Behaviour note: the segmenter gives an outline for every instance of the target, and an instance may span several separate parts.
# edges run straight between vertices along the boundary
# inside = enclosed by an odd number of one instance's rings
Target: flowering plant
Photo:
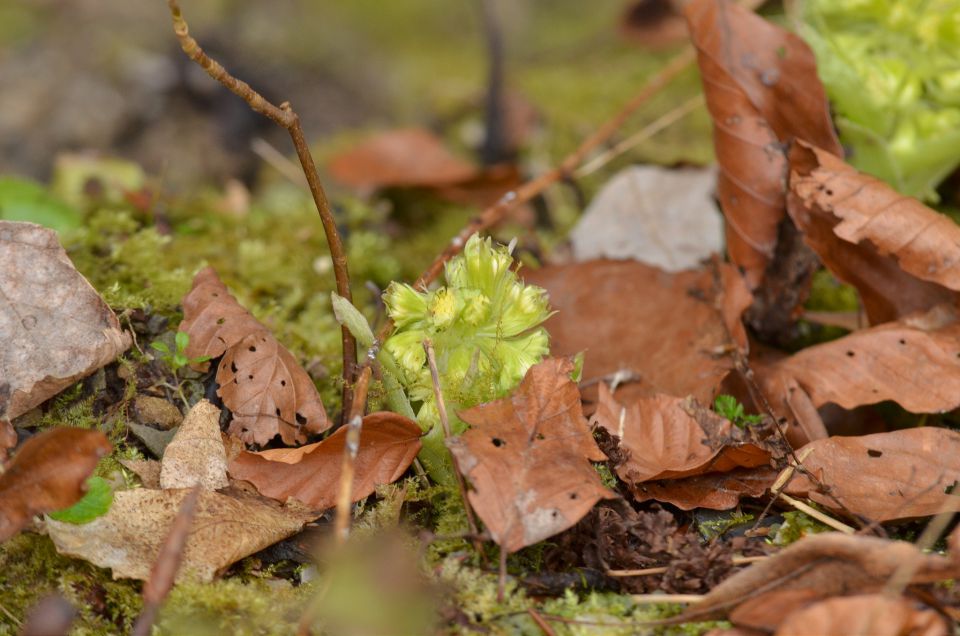
[[[548,352],[548,335],[541,325],[550,315],[546,292],[541,288],[523,283],[513,268],[510,250],[474,235],[467,242],[462,253],[447,263],[444,274],[446,285],[432,291],[419,291],[406,284],[392,283],[383,297],[396,330],[384,344],[384,351],[394,360],[400,384],[404,387],[411,402],[418,406],[415,416],[426,432],[421,459],[437,481],[447,481],[450,473],[432,382],[423,344],[428,339],[435,350],[441,390],[451,419],[450,423],[453,434],[461,433],[467,426],[456,415],[456,411],[501,397],[517,386],[529,368],[540,361]]]

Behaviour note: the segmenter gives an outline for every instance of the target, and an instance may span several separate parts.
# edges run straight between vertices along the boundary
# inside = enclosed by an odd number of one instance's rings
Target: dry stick
[[[704,103],[704,96],[700,93],[662,115],[632,135],[621,141],[603,153],[595,157],[580,167],[573,176],[580,178],[587,176],[595,172],[617,157],[670,126],[695,110]]]
[[[572,176],[576,169],[592,151],[604,143],[615,134],[630,116],[691,65],[695,57],[693,48],[688,46],[668,62],[661,70],[648,80],[644,86],[623,108],[586,139],[555,168],[503,195],[499,201],[468,223],[420,277],[413,286],[424,288],[438,277],[447,261],[460,252],[470,236],[486,229],[500,221],[508,211],[531,200],[549,186]]]
[[[336,545],[343,545],[348,538],[351,518],[351,506],[353,499],[353,487],[355,478],[356,458],[359,448],[363,416],[365,408],[368,389],[372,371],[369,366],[364,367],[356,384],[356,392],[354,396],[352,413],[346,427],[346,437],[337,502],[334,529],[334,540]]]
[[[552,628],[538,612],[532,608],[528,608],[527,612],[530,617],[537,625],[546,636],[556,636],[556,632]]]
[[[181,563],[187,539],[194,515],[201,488],[196,485],[183,500],[151,571],[150,577],[143,589],[144,607],[131,632],[132,636],[149,636],[160,606],[172,587]]]
[[[450,427],[444,399],[442,393],[434,349],[430,340],[426,339],[423,343],[430,371],[434,394],[445,439],[449,439],[452,435]],[[467,496],[466,487],[462,476],[458,468],[454,466],[454,472],[466,514],[470,533],[475,536],[479,534],[477,525]]]
[[[213,78],[245,101],[252,110],[270,119],[289,132],[324,229],[331,256],[338,294],[352,302],[347,259],[339,233],[313,158],[305,139],[299,117],[287,101],[277,106],[268,101],[248,84],[234,77],[221,65],[206,54],[195,39],[191,36],[177,0],[168,0],[175,33],[185,54],[200,66]],[[349,413],[352,394],[350,388],[357,362],[356,342],[346,326],[342,326],[343,366],[344,389],[343,394],[343,418]]]
[[[627,577],[653,575],[666,573],[669,569],[667,565],[660,567],[653,567],[641,569],[627,570],[606,570],[605,575],[613,577]],[[763,556],[741,557],[735,556],[731,558],[734,566],[745,565],[768,559],[768,556]]]
[[[706,596],[702,595],[692,594],[658,594],[645,594],[631,595],[631,599],[636,603],[647,604],[676,603],[696,603],[703,600]]]

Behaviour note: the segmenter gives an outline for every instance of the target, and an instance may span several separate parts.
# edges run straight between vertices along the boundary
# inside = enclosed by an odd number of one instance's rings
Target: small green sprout
[[[744,428],[749,425],[755,425],[761,423],[763,419],[761,415],[753,414],[749,415],[745,414],[744,406],[740,403],[731,395],[722,394],[715,397],[714,409],[717,413],[727,419],[736,426],[740,428]]]
[[[514,270],[510,250],[474,235],[467,241],[462,254],[449,261],[445,268],[445,285],[433,291],[419,291],[408,285],[392,283],[384,295],[388,314],[395,324],[395,331],[384,344],[382,356],[397,373],[399,382],[416,408],[416,418],[427,433],[420,458],[435,479],[446,484],[452,477],[423,343],[429,339],[435,350],[442,391],[454,434],[462,433],[467,427],[455,414],[460,410],[504,396],[517,386],[529,368],[542,360],[548,352],[548,335],[541,325],[550,315],[546,292],[542,288],[524,284]]]
[[[189,407],[189,403],[183,391],[184,380],[179,377],[182,370],[189,365],[210,361],[210,356],[201,356],[194,358],[190,358],[185,354],[189,344],[189,335],[185,332],[178,331],[174,337],[175,348],[172,352],[167,344],[161,341],[152,342],[150,346],[160,354],[158,358],[169,366],[177,382],[176,386],[170,385],[165,385],[178,393],[185,406]]]

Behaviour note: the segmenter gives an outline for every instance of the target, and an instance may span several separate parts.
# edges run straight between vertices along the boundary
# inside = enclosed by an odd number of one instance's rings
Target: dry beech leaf
[[[552,306],[557,312],[545,324],[551,338],[551,351],[556,355],[573,355],[586,350],[583,373],[585,381],[627,370],[637,380],[622,385],[617,394],[626,404],[639,397],[662,393],[679,397],[691,395],[702,402],[712,402],[717,387],[733,368],[728,332],[732,334],[736,346],[746,349],[746,335],[739,316],[750,303],[750,296],[734,266],[722,264],[719,269],[723,287],[720,313],[714,305],[714,273],[706,270],[687,271],[671,274],[635,261],[596,260],[569,265],[545,267],[538,270],[523,270],[524,280],[548,289]],[[596,390],[585,393],[591,398]]]
[[[688,608],[680,617],[699,620],[727,616],[743,603],[774,592],[814,591],[817,598],[827,598],[852,591],[867,593],[881,590],[900,566],[910,567],[913,572],[910,583],[930,583],[957,577],[960,573],[960,565],[950,558],[937,554],[924,554],[911,543],[859,535],[849,535],[833,532],[806,536],[778,553],[735,574],[713,589],[703,600]]]
[[[59,553],[84,559],[98,566],[112,569],[114,578],[149,579],[152,567],[180,506],[191,489],[155,490],[139,489],[114,492],[114,500],[109,513],[83,526],[46,519],[47,530]],[[196,579],[206,582],[233,563],[297,532],[310,517],[301,512],[282,509],[248,499],[240,500],[214,492],[201,490],[177,580]]]
[[[772,486],[778,474],[773,468],[765,466],[749,469],[742,468],[722,473],[712,473],[679,479],[660,481],[651,481],[628,486],[635,500],[639,502],[651,499],[672,504],[683,510],[702,508],[717,510],[729,510],[735,508],[743,497],[760,497]]]
[[[684,9],[693,44],[696,48],[706,102],[714,123],[714,143],[719,166],[718,195],[727,223],[727,247],[731,260],[745,270],[748,287],[757,288],[774,254],[777,243],[779,226],[785,215],[784,183],[787,165],[783,149],[785,143],[796,137],[807,139],[839,155],[843,153],[833,129],[824,90],[817,76],[814,54],[801,39],[729,0],[693,0]]]
[[[0,417],[0,470],[5,463],[8,457],[9,451],[15,447],[18,442],[18,436],[15,429],[9,420],[5,420]]]
[[[32,223],[0,221],[0,325],[0,386],[7,385],[0,393],[0,418],[11,420],[43,402],[75,382],[111,362],[131,344],[130,336],[122,331],[116,317],[90,284],[75,268],[59,242],[55,231]]]
[[[945,412],[960,407],[960,323],[950,321],[944,326],[906,319],[858,331],[836,340],[806,348],[786,358],[758,367],[758,375],[769,396],[785,396],[792,379],[807,393],[815,408],[831,402],[848,409],[891,399],[913,413],[930,413]]]
[[[192,291],[183,299],[184,319],[179,328],[190,335],[190,341],[186,353],[188,357],[208,356],[212,358],[224,355],[217,370],[218,393],[233,416],[229,432],[249,443],[264,444],[279,434],[286,445],[305,441],[307,433],[318,433],[328,429],[330,425],[315,385],[293,356],[251,315],[229,293],[212,268],[206,268],[195,276]]]
[[[592,419],[595,423],[620,439],[619,446],[628,453],[627,460],[616,467],[616,472],[624,482],[630,485],[652,480],[673,479],[711,472],[724,472],[740,467],[750,468],[769,464],[771,456],[770,449],[755,439],[749,438],[755,429],[739,429],[714,412],[704,408],[691,399],[660,395],[637,399],[626,408],[618,403],[604,383],[600,385],[599,406]]]
[[[446,186],[467,181],[475,177],[478,171],[474,166],[452,154],[434,134],[426,130],[414,128],[389,131],[378,134],[333,158],[328,167],[331,174],[343,184],[359,189],[374,189],[384,187],[423,187]]]
[[[944,511],[960,511],[960,496],[948,493],[960,480],[960,433],[943,428],[923,427],[855,437],[833,437],[812,442],[796,452],[804,455],[803,466],[829,488],[829,495],[821,494],[806,476],[797,474],[787,486],[785,492],[798,496],[805,496],[826,507],[840,512],[847,511],[876,522],[932,515]]]
[[[340,480],[347,428],[341,428],[328,438],[320,442],[295,449],[277,449],[254,453],[243,451],[229,463],[229,472],[233,478],[251,482],[261,494],[284,502],[291,497],[320,511],[335,505]],[[381,412],[364,416],[355,468],[353,501],[357,501],[373,493],[377,485],[393,482],[404,473],[420,450],[422,430],[416,422],[395,413]]]
[[[459,416],[472,427],[464,433],[447,441],[459,469],[472,485],[468,499],[494,540],[505,550],[513,552],[554,535],[572,526],[588,512],[599,499],[616,497],[604,487],[590,462],[607,459],[594,441],[582,411],[578,388],[569,376],[574,364],[568,359],[551,358],[531,368],[512,396],[459,412]]]
[[[878,594],[867,594],[854,596],[830,598],[784,616],[776,631],[776,636],[808,636],[813,633],[822,636],[947,636],[950,632],[943,617],[933,610],[907,598]]]
[[[143,487],[149,489],[159,489],[160,485],[161,463],[156,460],[141,460],[119,459],[119,462],[126,468],[135,474],[140,480]]]
[[[102,432],[68,427],[58,427],[40,433],[25,442],[0,474],[0,541],[5,541],[29,524],[34,515],[57,510],[70,506],[83,497],[85,481],[93,472],[100,459],[111,451],[111,445]]]
[[[928,208],[916,200],[899,194],[884,182],[859,172],[824,149],[798,141],[790,152],[789,212],[796,225],[803,231],[805,240],[839,279],[857,287],[871,324],[895,320],[909,313],[926,310],[941,303],[955,303],[960,286],[960,227],[946,216]]]
[[[723,250],[723,220],[714,201],[716,170],[712,168],[669,169],[659,166],[643,165],[624,168],[607,182],[591,202],[570,235],[575,258],[579,261],[598,258],[635,259],[671,272],[698,267],[701,261]]]
[[[206,400],[202,400],[192,407],[164,452],[161,464],[160,487],[164,489],[189,488],[198,485],[209,490],[216,490],[228,486],[226,454],[219,427],[220,409]]]

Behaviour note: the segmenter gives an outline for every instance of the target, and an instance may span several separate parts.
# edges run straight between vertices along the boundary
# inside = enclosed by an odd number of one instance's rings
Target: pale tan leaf
[[[130,336],[122,331],[115,315],[88,282],[74,267],[53,230],[31,223],[0,220],[0,343],[0,419],[12,419],[38,405],[75,382],[111,362],[131,344]]]
[[[108,513],[89,523],[78,525],[46,519],[47,530],[59,553],[84,559],[98,566],[112,569],[114,578],[148,579],[162,544],[182,502],[190,489],[154,490],[140,489],[114,492],[114,501]],[[299,531],[309,517],[298,511],[288,511],[249,500],[240,500],[210,491],[200,491],[196,511],[187,542],[177,580],[194,579],[209,581],[231,564]]]
[[[808,636],[812,634],[823,636],[944,636],[951,633],[943,617],[933,610],[907,598],[878,594],[830,598],[786,615],[776,630],[776,636]]]
[[[226,454],[219,427],[220,409],[206,400],[202,400],[191,408],[172,440],[165,449],[161,463],[160,487],[164,489],[189,488],[198,485],[209,490],[216,490],[228,486]]]

